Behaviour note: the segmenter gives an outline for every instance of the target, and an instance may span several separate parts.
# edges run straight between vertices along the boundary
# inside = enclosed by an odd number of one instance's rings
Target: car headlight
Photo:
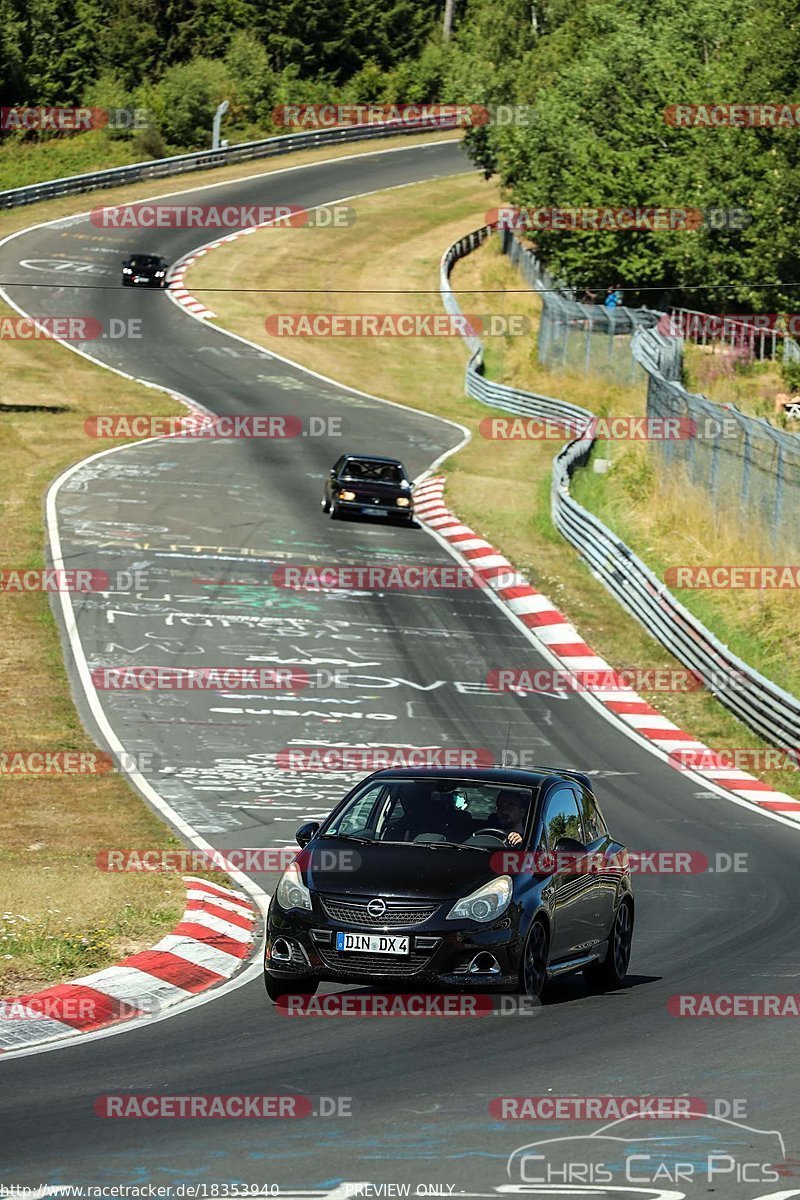
[[[133,269],[125,267],[124,269],[123,267],[123,274],[131,274]]]
[[[285,910],[298,909],[311,910],[312,906],[310,892],[303,882],[299,866],[295,861],[287,867],[281,878],[275,893],[275,898],[280,907]]]
[[[338,498],[342,500],[349,501],[355,500],[356,497],[354,492],[347,490],[339,491]]]
[[[155,272],[156,277],[162,277],[165,275],[165,271],[161,270]]]
[[[451,910],[446,919],[468,919],[480,922],[488,922],[502,914],[509,905],[512,894],[512,881],[510,876],[501,876],[480,887],[471,894],[457,901]]]
[[[409,507],[411,503],[410,499],[406,497],[398,497],[396,501],[397,505],[401,507]]]

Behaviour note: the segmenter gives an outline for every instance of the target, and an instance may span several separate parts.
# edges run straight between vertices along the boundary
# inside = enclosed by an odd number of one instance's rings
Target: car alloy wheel
[[[321,502],[322,508],[324,513],[329,513],[331,508],[331,504],[324,495]]]
[[[537,920],[533,924],[525,945],[522,969],[522,981],[524,993],[531,999],[538,999],[541,995],[546,979],[547,967],[548,945],[547,933],[541,921]]]
[[[622,900],[615,915],[606,956],[604,962],[596,962],[585,968],[584,973],[588,982],[594,986],[602,988],[615,988],[620,986],[626,976],[631,954],[633,930],[633,912],[629,900]]]

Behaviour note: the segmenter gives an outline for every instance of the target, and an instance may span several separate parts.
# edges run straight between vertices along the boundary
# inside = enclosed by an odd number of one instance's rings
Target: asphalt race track
[[[747,855],[747,871],[636,878],[637,926],[629,985],[614,994],[590,995],[580,979],[559,983],[534,1013],[471,1019],[303,1019],[280,1016],[268,1005],[260,979],[157,1023],[69,1047],[0,1062],[0,1184],[254,1184],[294,1192],[329,1192],[345,1181],[421,1185],[480,1195],[536,1177],[505,1166],[514,1149],[541,1139],[592,1134],[598,1121],[499,1121],[489,1114],[490,1099],[501,1096],[685,1096],[741,1103],[739,1121],[641,1122],[625,1139],[675,1136],[664,1161],[696,1162],[715,1149],[740,1165],[776,1162],[775,1137],[757,1131],[780,1131],[786,1163],[780,1182],[760,1182],[744,1168],[692,1185],[661,1177],[665,1193],[733,1197],[800,1196],[800,1111],[797,1104],[796,1033],[781,1019],[676,1019],[666,1007],[675,993],[792,993],[798,976],[800,834],[779,821],[728,801],[671,769],[577,696],[517,696],[488,693],[484,680],[492,667],[547,665],[483,591],[307,594],[264,587],[281,564],[351,562],[453,564],[446,550],[421,530],[327,519],[319,505],[323,476],[343,449],[397,453],[415,476],[462,440],[459,428],[352,394],[196,321],[158,292],[77,289],[75,283],[117,284],[123,251],[158,251],[173,260],[209,239],[208,232],[118,233],[72,217],[0,245],[0,279],[13,302],[32,314],[140,317],[144,338],[87,343],[80,348],[99,361],[181,393],[218,414],[295,414],[307,436],[278,440],[152,441],[112,453],[76,470],[58,492],[58,526],[66,565],[143,572],[148,584],[141,592],[76,598],[77,622],[89,665],[246,666],[287,663],[344,673],[344,681],[299,692],[100,692],[106,715],[126,749],[152,754],[148,780],[182,818],[218,847],[291,845],[297,824],[328,811],[351,777],[289,777],[273,764],[277,750],[299,744],[450,745],[532,754],[541,762],[590,770],[611,831],[632,848]],[[314,204],[470,169],[456,143],[388,150],[201,190],[201,202]],[[291,1120],[114,1120],[94,1115],[98,1096],[117,1094],[295,1094],[350,1098],[352,1115]],[[622,1175],[593,1188],[561,1189],[557,1195],[659,1195]],[[311,435],[310,418],[340,416],[342,434]],[[94,725],[76,681],[76,699],[90,728]],[[271,893],[277,878],[260,874],[255,882]],[[87,456],[106,447],[87,438]]]

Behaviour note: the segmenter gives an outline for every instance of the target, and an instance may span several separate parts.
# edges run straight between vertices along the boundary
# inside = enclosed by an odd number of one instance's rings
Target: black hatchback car
[[[347,514],[352,514],[400,520],[409,524],[413,521],[414,507],[412,492],[413,485],[401,461],[393,458],[371,455],[344,454],[337,461],[325,482],[322,501],[323,510],[335,519]]]
[[[548,978],[580,970],[597,987],[617,987],[626,975],[632,943],[634,904],[626,851],[608,832],[586,774],[560,769],[519,770],[500,768],[458,770],[406,768],[376,772],[351,790],[321,826],[315,821],[299,827],[296,837],[303,850],[283,874],[269,907],[264,968],[267,993],[275,1001],[288,994],[313,994],[321,981],[382,985],[487,987],[539,996]]]
[[[166,260],[159,256],[142,254],[133,254],[123,260],[122,269],[122,280],[123,286],[137,286],[161,288],[166,287],[166,278],[169,265]]]

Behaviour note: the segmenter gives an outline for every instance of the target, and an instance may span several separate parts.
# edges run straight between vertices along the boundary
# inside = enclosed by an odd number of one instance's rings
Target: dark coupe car
[[[401,520],[410,524],[413,520],[414,508],[411,482],[402,463],[394,458],[370,455],[345,454],[338,459],[325,482],[322,503],[323,510],[335,519],[349,513]]]
[[[617,987],[627,974],[633,930],[634,906],[626,849],[609,834],[586,775],[563,769],[520,770],[500,768],[459,770],[402,768],[377,772],[352,789],[321,826],[315,821],[299,827],[296,837],[304,851],[283,874],[269,908],[265,960],[266,991],[274,1001],[287,994],[313,994],[321,981],[402,986],[487,987],[539,996],[547,979],[581,969],[595,987]]]
[[[122,269],[122,280],[123,286],[139,286],[161,288],[166,287],[166,277],[169,266],[166,260],[159,256],[142,254],[133,254],[123,260]]]

